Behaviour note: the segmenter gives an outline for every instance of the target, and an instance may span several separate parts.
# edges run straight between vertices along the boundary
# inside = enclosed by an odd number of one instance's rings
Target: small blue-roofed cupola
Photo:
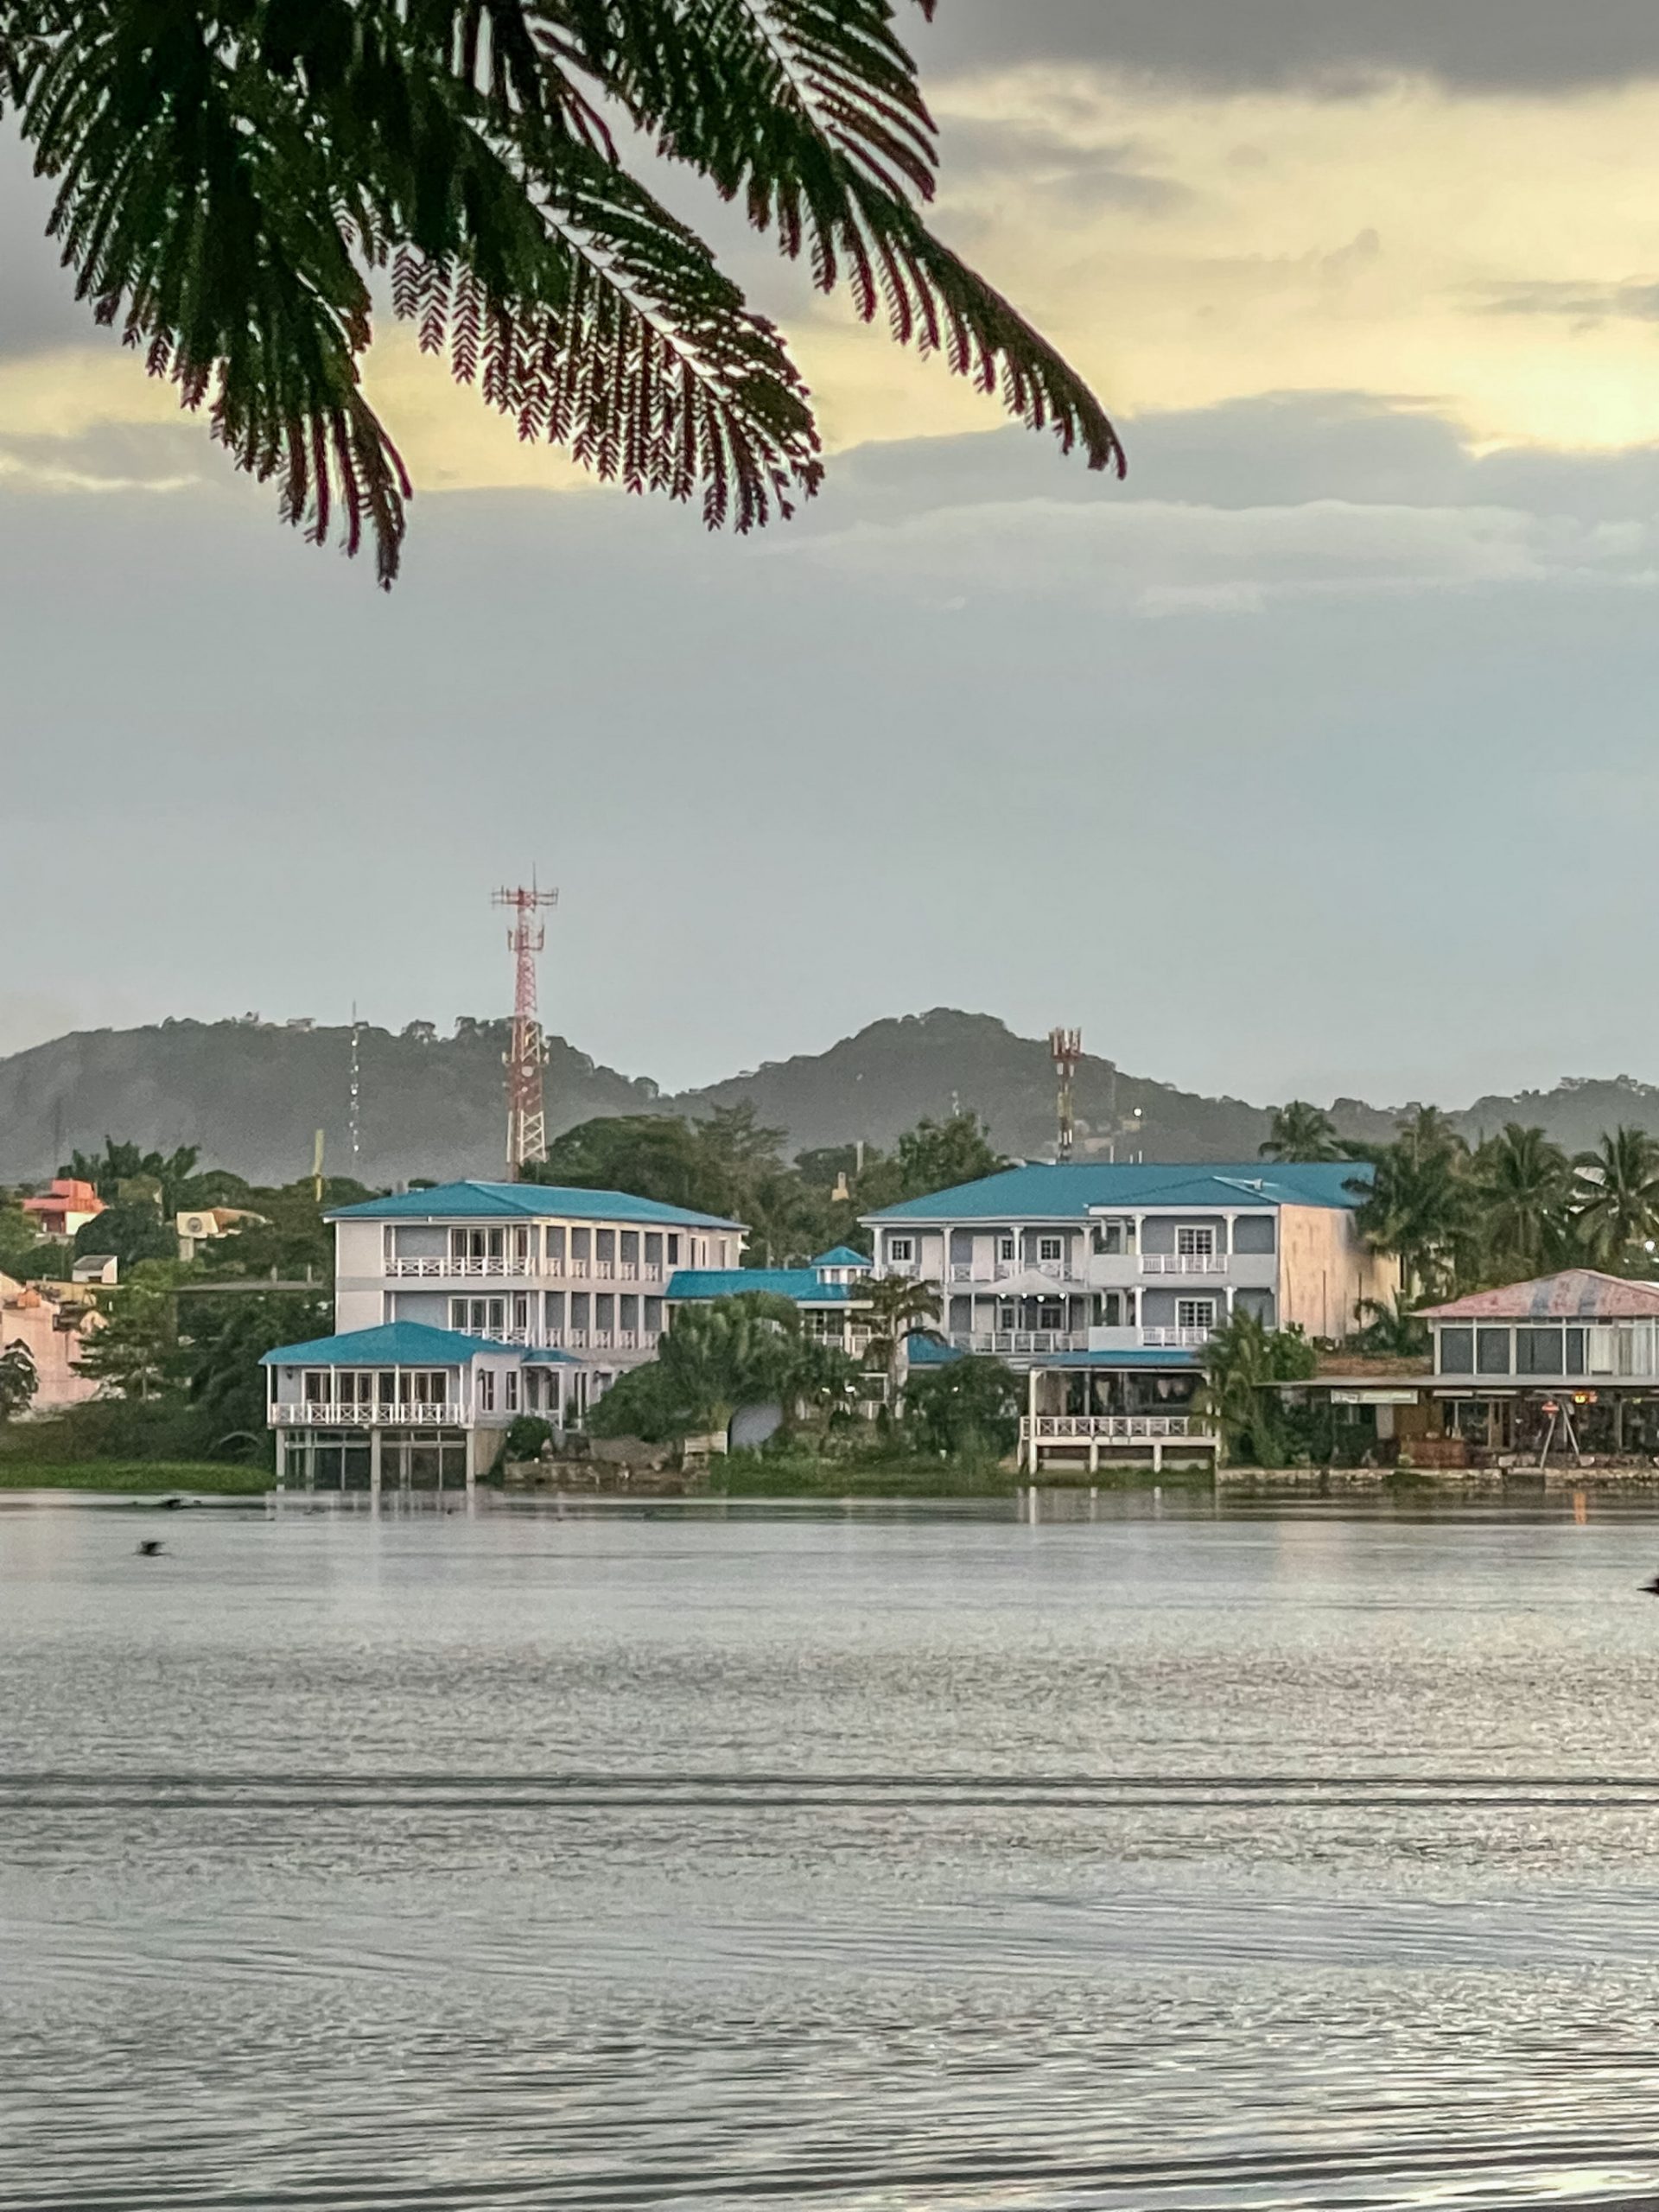
[[[818,1255],[811,1262],[812,1270],[823,1284],[850,1287],[863,1282],[873,1272],[873,1261],[843,1244]]]

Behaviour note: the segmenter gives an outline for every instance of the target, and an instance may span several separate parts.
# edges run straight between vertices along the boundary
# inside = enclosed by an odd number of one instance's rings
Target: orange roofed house
[[[44,1193],[23,1198],[21,1210],[35,1224],[37,1234],[43,1240],[72,1239],[80,1227],[105,1211],[105,1204],[90,1183],[73,1178],[55,1178]]]

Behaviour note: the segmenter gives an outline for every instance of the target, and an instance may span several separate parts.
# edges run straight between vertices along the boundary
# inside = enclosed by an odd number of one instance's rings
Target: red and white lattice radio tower
[[[1074,1154],[1075,1132],[1072,1096],[1073,1081],[1083,1056],[1081,1031],[1058,1027],[1051,1030],[1049,1040],[1052,1059],[1057,1079],[1057,1160],[1063,1164],[1070,1163]]]
[[[538,910],[556,906],[557,889],[542,892],[533,880],[531,888],[498,889],[492,903],[512,910],[514,918],[506,937],[516,963],[515,1003],[509,1052],[505,1058],[507,1114],[507,1165],[510,1177],[516,1180],[526,1165],[546,1158],[543,1077],[546,1050],[537,1014],[537,957],[545,944],[545,925],[538,919]]]

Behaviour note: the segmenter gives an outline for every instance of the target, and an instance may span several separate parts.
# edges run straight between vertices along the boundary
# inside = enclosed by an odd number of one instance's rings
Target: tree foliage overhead
[[[935,132],[891,0],[0,0],[0,83],[57,194],[50,225],[84,298],[180,391],[245,470],[280,485],[282,513],[321,543],[339,523],[348,550],[372,541],[383,582],[396,574],[411,484],[359,380],[381,278],[393,312],[527,440],[560,444],[602,479],[701,501],[707,522],[748,530],[817,488],[823,466],[810,397],[782,339],[644,180],[654,156],[698,173],[828,292],[844,286],[859,316],[946,363],[1099,469],[1123,467],[1116,432],[1087,387],[1013,306],[933,237],[922,213],[935,190]]]

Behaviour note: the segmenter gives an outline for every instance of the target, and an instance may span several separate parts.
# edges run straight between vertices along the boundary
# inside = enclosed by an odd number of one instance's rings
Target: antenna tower
[[[1062,1164],[1069,1163],[1073,1156],[1075,1136],[1072,1089],[1075,1074],[1083,1056],[1081,1031],[1056,1027],[1050,1032],[1049,1044],[1058,1085],[1057,1107],[1057,1160]]]
[[[545,930],[537,912],[557,905],[557,889],[541,892],[533,879],[531,887],[502,888],[494,893],[493,904],[511,911],[513,919],[507,933],[507,943],[515,957],[516,988],[510,1048],[505,1058],[507,1114],[507,1162],[510,1178],[517,1180],[525,1166],[546,1159],[543,1068],[547,1056],[537,1009],[537,957],[544,947]]]

